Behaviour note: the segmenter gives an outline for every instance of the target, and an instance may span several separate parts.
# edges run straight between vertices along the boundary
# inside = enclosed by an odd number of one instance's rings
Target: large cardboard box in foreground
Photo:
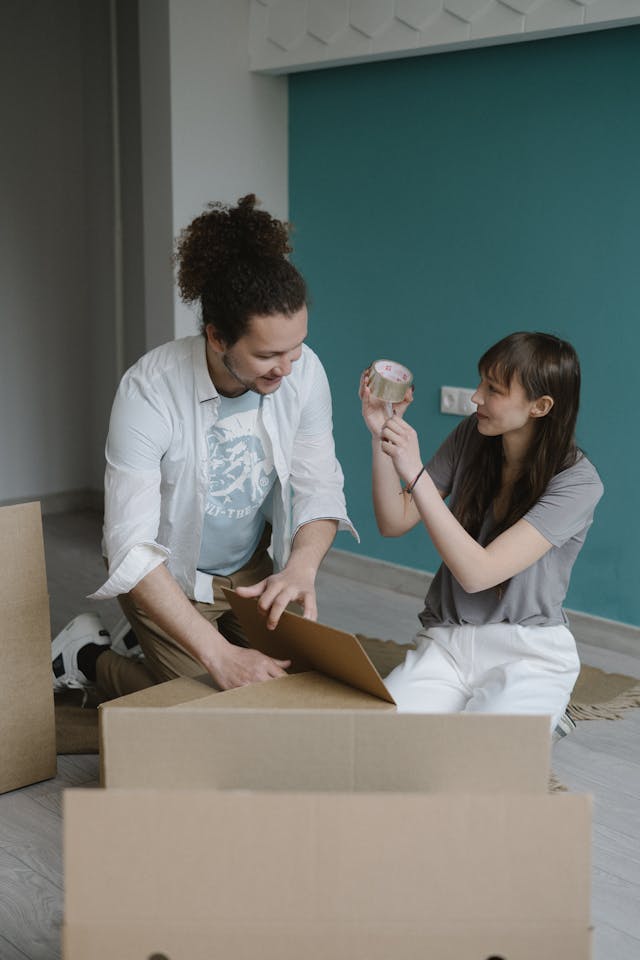
[[[39,502],[0,507],[0,794],[56,775],[55,723],[51,663],[50,617],[40,507]]]
[[[224,693],[214,693],[205,681],[177,680],[101,706],[101,745],[105,791],[67,791],[64,806],[65,910],[63,937],[65,960],[338,960],[589,960],[590,800],[584,796],[548,795],[550,733],[548,717],[398,714],[374,675],[370,689],[359,681],[369,668],[352,642],[347,664],[337,637],[302,626],[307,672]]]
[[[441,794],[153,790],[66,791],[64,800],[65,914],[63,940],[65,960],[276,960],[538,960],[588,960],[590,955],[589,910],[589,799],[581,796],[468,796]]]

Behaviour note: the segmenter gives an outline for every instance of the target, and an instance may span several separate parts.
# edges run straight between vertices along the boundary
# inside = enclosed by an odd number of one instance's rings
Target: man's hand
[[[315,585],[315,578],[321,562],[334,539],[338,524],[336,520],[323,518],[307,522],[300,526],[294,538],[291,554],[285,568],[280,572],[270,576],[252,586],[236,588],[239,595],[246,597],[258,597],[258,609],[267,617],[267,628],[275,629],[283,612],[290,602],[299,602],[303,608],[303,616],[308,619],[318,620]]]
[[[131,592],[133,599],[157,625],[200,662],[220,689],[224,690],[283,676],[291,661],[274,660],[258,651],[232,645],[218,630],[215,625],[202,616],[190,601],[164,565],[158,565]]]
[[[318,613],[317,609],[315,585],[315,576],[313,571],[304,571],[288,565],[282,572],[274,574],[251,586],[240,586],[236,588],[238,595],[245,597],[258,597],[258,610],[267,616],[267,629],[275,629],[282,614],[291,602],[298,602],[303,608],[303,616],[308,619],[317,620]]]
[[[263,654],[256,650],[239,647],[229,643],[223,637],[224,643],[218,647],[212,657],[203,658],[203,664],[219,688],[225,690],[284,676],[287,668],[291,665],[291,660],[277,660]]]

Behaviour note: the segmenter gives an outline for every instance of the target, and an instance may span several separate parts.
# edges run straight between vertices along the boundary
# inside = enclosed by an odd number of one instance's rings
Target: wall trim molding
[[[251,71],[276,74],[451,51],[537,39],[631,25],[640,22],[640,0],[330,0],[251,0],[248,41]]]
[[[332,548],[322,563],[322,571],[375,587],[392,590],[400,594],[421,599],[426,595],[434,575],[428,572]],[[600,617],[586,613],[567,609],[572,631],[579,642],[636,657],[640,657],[640,627]]]

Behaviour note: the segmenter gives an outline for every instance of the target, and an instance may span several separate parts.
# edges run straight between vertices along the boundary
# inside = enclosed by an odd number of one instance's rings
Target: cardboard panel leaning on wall
[[[0,794],[56,775],[55,725],[51,663],[50,620],[40,503],[0,507]]]
[[[65,791],[64,802],[65,913],[63,939],[65,960],[132,960],[157,955],[176,960],[326,960],[425,960],[485,960],[489,957],[536,960],[541,957],[586,960],[590,957],[590,800],[583,796],[484,796],[210,791]]]

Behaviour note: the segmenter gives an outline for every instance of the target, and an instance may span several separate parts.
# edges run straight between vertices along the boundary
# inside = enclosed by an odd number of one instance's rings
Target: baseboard
[[[640,628],[633,625],[567,609],[571,629],[574,635],[581,643],[613,651],[635,657],[640,657]]]
[[[392,590],[400,594],[421,599],[426,595],[434,574],[380,560],[332,548],[324,559],[322,569],[326,572],[372,586]],[[585,613],[566,609],[572,631],[579,642],[640,658],[640,628],[635,626]]]
[[[10,500],[0,502],[0,506],[36,501],[40,502],[43,515],[48,515],[87,510],[98,512],[103,512],[104,496],[102,491],[90,490],[81,490],[77,491],[68,491],[52,494],[37,495],[14,498]]]

